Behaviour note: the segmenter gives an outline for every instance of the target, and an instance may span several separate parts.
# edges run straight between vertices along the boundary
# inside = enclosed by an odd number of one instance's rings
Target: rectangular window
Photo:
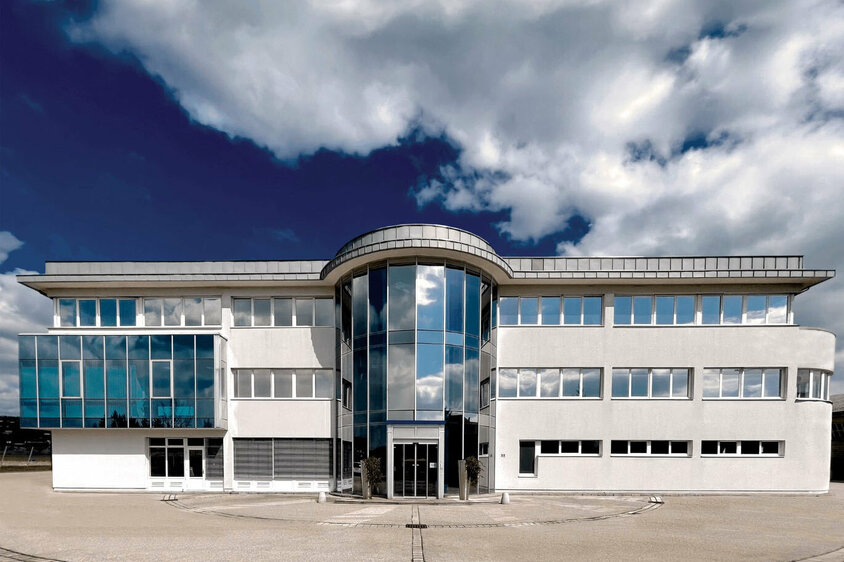
[[[271,377],[271,373],[269,369],[256,369],[252,372],[253,378],[253,396],[256,398],[268,398],[272,397],[271,384],[272,384]]]
[[[162,315],[165,326],[182,326],[182,311],[183,307],[181,298],[164,298],[162,306]]]
[[[296,326],[313,326],[314,304],[314,299],[310,298],[295,298],[296,322]]]
[[[167,398],[171,397],[171,360],[156,360],[152,362],[152,375],[153,397],[158,398]]]
[[[198,326],[202,325],[203,305],[201,298],[184,298],[184,306],[185,326]]]
[[[313,398],[313,371],[297,370],[296,373],[296,398]]]
[[[766,321],[766,304],[767,298],[763,295],[750,295],[745,297],[745,323],[750,324],[764,324]]]
[[[722,323],[727,324],[741,324],[742,320],[742,297],[735,295],[727,295],[722,298],[723,306]]]
[[[755,440],[733,441],[724,441],[706,440],[701,442],[701,456],[706,457],[712,456],[729,457],[741,456],[748,457],[779,457],[783,456],[784,450],[784,441],[761,441]]]
[[[560,396],[560,373],[559,369],[538,369],[539,379],[539,385],[540,397],[551,398],[555,398]]]
[[[117,303],[116,299],[99,299],[100,315],[100,325],[104,327],[112,327],[117,326]]]
[[[97,303],[96,299],[81,299],[78,301],[79,319],[79,326],[89,327],[90,326],[97,326]]]
[[[502,398],[513,398],[517,397],[518,373],[518,369],[508,369],[500,368],[498,374],[498,396]]]
[[[734,368],[714,369],[710,368],[703,371],[703,399],[729,398],[752,399],[777,399],[782,397],[782,369],[772,368]],[[798,373],[798,398],[800,391],[800,378]]]
[[[564,297],[564,324],[569,325],[577,325],[581,324],[582,305],[582,301],[580,297]]]
[[[600,456],[600,441],[594,440],[568,440],[556,441],[544,440],[540,442],[540,454],[545,455],[572,456]]]
[[[767,319],[767,324],[786,324],[788,321],[788,300],[787,296],[781,295],[773,295],[768,296]]]
[[[135,326],[137,321],[137,303],[136,299],[119,299],[118,303],[119,313],[119,322],[120,326]]]
[[[690,368],[672,368],[632,369],[623,368],[613,369],[612,382],[612,398],[650,398],[689,399],[689,386]]]
[[[519,475],[535,475],[535,464],[536,446],[534,441],[519,441]]]
[[[721,324],[721,297],[717,295],[705,295],[701,297],[702,324]]]
[[[162,326],[162,299],[154,298],[144,298],[144,310],[145,326]]]
[[[541,297],[541,311],[542,325],[560,325],[560,313],[561,301],[560,297]]]
[[[637,296],[633,298],[633,324],[638,325],[652,324],[652,297],[648,296]]]
[[[262,299],[256,298],[252,300],[252,326],[271,326],[271,299]]]
[[[499,313],[500,325],[504,326],[509,325],[518,325],[518,311],[519,301],[518,297],[501,297],[499,300]]]
[[[293,298],[274,298],[273,301],[274,326],[278,326],[280,327],[293,325]]]
[[[670,441],[666,440],[634,441],[613,440],[611,443],[611,455],[638,456],[661,456],[690,457],[690,446],[688,441]]]
[[[600,325],[602,322],[602,297],[599,296],[583,297],[583,325]]]
[[[812,369],[798,369],[797,380],[797,399],[829,400],[829,380],[831,373],[827,371]]]
[[[234,326],[251,326],[251,305],[252,301],[248,298],[233,298],[232,303],[234,322]]]
[[[314,300],[315,304],[315,317],[314,326],[325,326],[329,327],[334,326],[334,304],[333,299],[327,298],[318,298]]]
[[[519,300],[520,324],[523,325],[532,325],[538,323],[538,299],[535,297],[521,297]]]
[[[293,398],[293,370],[289,369],[279,369],[273,371],[274,381],[274,396],[277,398]]]
[[[77,304],[76,299],[58,299],[59,325],[62,327],[75,327],[77,324]]]
[[[614,303],[614,324],[619,325],[627,325],[631,324],[632,312],[632,297],[626,296],[615,296]]]
[[[535,397],[537,394],[537,374],[535,369],[519,369],[519,397]]]

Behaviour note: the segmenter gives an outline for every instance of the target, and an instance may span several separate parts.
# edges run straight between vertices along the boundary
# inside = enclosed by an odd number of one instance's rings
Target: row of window
[[[150,477],[157,478],[201,478],[217,480],[223,480],[223,438],[149,438],[148,453],[149,457]]]
[[[601,456],[601,440],[521,440],[519,444],[519,474],[524,475],[536,475],[536,455],[549,456],[586,456],[597,457]],[[737,441],[702,440],[700,444],[700,457],[784,457],[784,441],[745,440]],[[692,454],[692,442],[683,440],[610,440],[610,456],[634,456],[681,457],[690,458]]]
[[[782,369],[751,369],[726,368],[722,369],[703,369],[703,398],[740,398],[744,399],[757,398],[780,398],[782,394]]]
[[[333,299],[329,298],[233,298],[233,304],[234,326],[242,327],[253,326],[334,326],[334,308]]]
[[[332,369],[233,369],[235,380],[235,398],[296,398],[300,399],[317,398],[334,398],[334,373]]]
[[[133,327],[137,325],[138,298],[58,298],[56,302],[59,327]],[[143,325],[148,327],[173,326],[221,326],[221,297],[176,297],[164,298],[143,298]]]
[[[601,384],[601,368],[582,368],[518,369],[509,369],[501,368],[499,372],[499,396],[503,398],[531,398],[535,397],[548,398],[568,397],[577,398],[600,398]]]
[[[799,369],[797,377],[797,398],[802,399],[817,399],[829,401],[829,385],[831,373],[828,371],[819,370]]]
[[[549,297],[501,297],[499,303],[499,313],[500,325],[600,325],[602,321],[602,296],[570,297],[551,296]]]
[[[690,295],[672,296],[668,295],[626,296],[616,295],[614,307],[614,325],[687,325],[700,324],[704,325],[731,324],[788,324],[788,297],[784,295]]]

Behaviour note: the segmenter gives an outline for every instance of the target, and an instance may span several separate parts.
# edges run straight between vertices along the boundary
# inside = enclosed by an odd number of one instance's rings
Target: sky
[[[17,272],[43,272],[45,260],[329,259],[350,237],[387,224],[421,222],[454,225],[485,237],[501,255],[678,255],[803,254],[808,268],[844,270],[844,5],[835,1],[734,1],[468,0],[384,2],[347,0],[273,2],[208,0],[64,2],[0,2],[0,413],[17,413],[17,333],[43,330],[50,318],[50,301],[15,282]],[[797,322],[844,333],[844,284],[836,278],[796,298]],[[844,367],[844,338],[839,338],[835,364]],[[833,376],[833,392],[844,392],[844,375]]]

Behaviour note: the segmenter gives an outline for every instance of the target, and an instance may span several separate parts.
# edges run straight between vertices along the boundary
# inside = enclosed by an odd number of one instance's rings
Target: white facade
[[[331,261],[272,262],[48,263],[45,274],[19,276],[20,282],[56,300],[56,318],[47,334],[21,336],[22,424],[53,429],[53,485],[55,489],[294,491],[328,490],[359,491],[360,458],[381,455],[386,479],[380,491],[390,496],[438,496],[454,492],[454,466],[461,457],[478,456],[483,467],[481,490],[625,492],[819,492],[828,491],[831,411],[827,386],[834,362],[835,336],[824,330],[793,325],[800,292],[834,275],[833,271],[804,269],[800,256],[649,258],[502,258],[475,235],[447,227],[413,225],[381,229],[348,242]],[[438,289],[446,324],[426,330],[421,283],[417,280],[412,337],[385,327],[380,344],[372,302],[378,292],[376,273],[411,268],[418,280],[431,262],[441,280],[459,272],[461,302],[470,302],[469,277],[478,276],[479,339],[469,334],[469,305],[459,304],[460,333],[449,333],[450,287],[445,280]],[[369,328],[346,332],[345,301],[334,303],[355,277],[369,273],[365,305]],[[410,414],[398,407],[400,347],[412,351],[406,383],[417,390]],[[213,334],[214,386],[199,373],[211,358],[200,350]],[[426,344],[446,356],[431,374],[421,360]],[[460,351],[459,375],[452,379],[448,353]],[[390,285],[390,310],[399,310],[399,292]],[[426,391],[440,407],[423,412]],[[458,415],[448,407],[459,390]],[[379,372],[378,347],[388,353]],[[166,339],[170,355],[155,351]],[[348,322],[356,319],[350,296]]]

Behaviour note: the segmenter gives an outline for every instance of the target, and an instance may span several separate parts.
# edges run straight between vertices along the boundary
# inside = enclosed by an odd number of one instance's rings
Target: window
[[[518,325],[518,307],[519,301],[518,297],[501,297],[499,301],[499,317],[500,325],[504,326],[509,325]]]
[[[536,446],[535,441],[519,441],[519,475],[535,475],[535,466]]]
[[[829,380],[832,372],[814,369],[798,369],[797,380],[797,399],[804,399],[824,400],[829,401]]]
[[[612,398],[648,398],[689,399],[689,387],[690,369],[686,368],[623,368],[613,369],[612,378]]]
[[[700,325],[759,324],[788,324],[788,295],[700,295]],[[634,296],[616,295],[614,307],[614,324],[619,325],[692,325],[696,323],[696,309],[698,297],[694,295],[653,295]]]
[[[498,373],[498,397],[505,398],[599,398],[601,394],[601,368],[569,368],[511,369],[499,368]]]
[[[328,480],[332,473],[332,439],[322,438],[236,438],[233,440],[234,456],[234,479],[239,480],[288,480],[303,481]]]
[[[570,456],[600,456],[600,440],[564,440],[560,441],[556,440],[550,441],[544,440],[540,442],[540,454],[545,455]]]
[[[241,327],[253,326],[258,327],[319,326],[334,326],[334,301],[330,298],[278,298],[233,298],[232,308],[234,319],[234,326]]]
[[[321,399],[334,397],[334,371],[327,369],[233,369],[235,385],[235,398],[277,399],[282,398],[308,399],[313,398]]]
[[[703,399],[727,398],[744,399],[774,399],[782,397],[782,369],[776,368],[731,368],[715,369],[709,368],[703,370]]]
[[[690,453],[691,449],[689,441],[649,440],[632,441],[614,440],[611,443],[611,455],[640,456],[664,456],[691,457]]]
[[[548,326],[571,325],[600,325],[602,321],[602,296],[571,297],[549,296],[542,297],[502,297],[499,302],[500,325],[543,325]]]
[[[180,438],[149,438],[149,447],[148,447],[150,466],[150,477],[181,478],[185,475],[184,465],[185,457],[184,439]]]
[[[102,327],[135,326],[136,322],[136,298],[107,298],[97,299],[91,298],[85,299],[61,298],[56,300],[56,312],[58,319],[58,327]]]
[[[480,443],[479,444],[479,456],[483,457],[484,456],[488,456],[489,454],[489,443],[487,442],[482,442]]]
[[[182,297],[164,298],[152,297],[154,298],[144,298],[144,323],[146,327],[171,326],[212,326],[221,324],[221,297]]]
[[[759,441],[755,440],[733,441],[724,441],[706,440],[701,442],[701,457],[716,456],[739,456],[762,457],[780,457],[784,455],[784,441]]]

